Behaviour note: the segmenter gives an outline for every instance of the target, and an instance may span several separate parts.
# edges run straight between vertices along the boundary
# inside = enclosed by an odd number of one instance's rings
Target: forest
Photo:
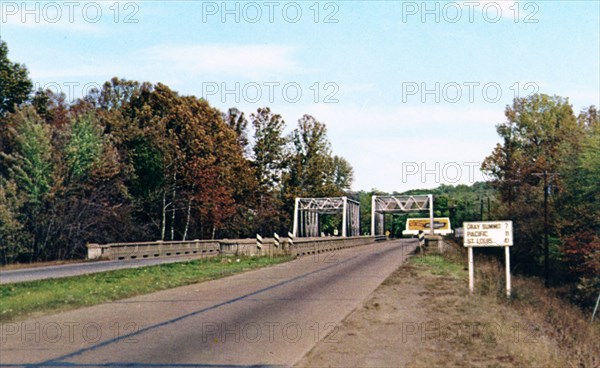
[[[361,232],[369,233],[371,194],[385,194],[377,190],[350,192],[354,172],[348,160],[333,154],[325,123],[310,115],[302,115],[287,134],[288,122],[268,107],[259,108],[248,116],[234,107],[222,113],[205,100],[180,94],[165,85],[114,78],[76,101],[66,101],[64,95],[34,89],[25,66],[8,59],[8,45],[0,40],[0,260],[2,264],[83,257],[87,242],[102,243],[121,241],[235,238],[289,231],[295,197],[348,196],[361,203]],[[432,190],[416,189],[402,194],[435,194],[436,216],[450,217],[455,228],[469,220],[512,219],[515,228],[514,267],[517,272],[541,275],[549,269],[549,284],[575,288],[568,293],[580,304],[589,305],[597,296],[600,285],[600,118],[594,105],[576,112],[566,97],[536,94],[516,99],[505,110],[506,120],[496,126],[500,142],[482,162],[481,169],[491,180],[471,185],[443,185]],[[406,218],[398,217],[389,222],[392,236],[400,236]],[[331,218],[323,229],[333,228],[338,220]]]
[[[347,160],[332,153],[325,124],[308,115],[300,117],[295,128],[286,135],[286,121],[266,106],[247,116],[234,107],[223,113],[202,99],[181,95],[162,84],[152,84],[114,78],[77,101],[65,101],[65,96],[42,90],[33,91],[26,67],[9,61],[7,43],[1,43],[0,136],[0,239],[1,263],[6,263],[78,258],[84,257],[87,242],[102,243],[121,241],[206,239],[253,237],[257,234],[288,233],[295,196],[338,196],[350,189],[354,172]]]

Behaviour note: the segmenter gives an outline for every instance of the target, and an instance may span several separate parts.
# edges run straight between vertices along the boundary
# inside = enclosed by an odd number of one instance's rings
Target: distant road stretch
[[[115,270],[148,266],[154,265],[187,261],[200,258],[201,257],[177,257],[175,258],[145,259],[138,259],[114,261],[100,261],[62,265],[19,269],[6,271],[0,271],[0,284],[14,283],[54,278],[60,278]]]

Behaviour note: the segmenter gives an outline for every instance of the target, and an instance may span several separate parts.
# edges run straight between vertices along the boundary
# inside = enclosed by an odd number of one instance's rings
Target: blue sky
[[[468,184],[484,178],[476,167],[499,141],[494,126],[504,120],[504,108],[515,97],[537,92],[568,96],[576,112],[588,105],[600,105],[600,1],[297,1],[258,1],[254,2],[220,1],[61,1],[49,2],[1,0],[0,5],[0,37],[8,43],[11,59],[26,64],[36,85],[60,90],[78,99],[86,88],[98,85],[113,77],[165,83],[180,93],[206,97],[211,104],[223,110],[235,106],[249,113],[264,105],[283,115],[290,130],[303,114],[310,114],[327,124],[334,153],[346,157],[355,169],[354,190],[376,188],[388,191],[435,187],[440,184]]]

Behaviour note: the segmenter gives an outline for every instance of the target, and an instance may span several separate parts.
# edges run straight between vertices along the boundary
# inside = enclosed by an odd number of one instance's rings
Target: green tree
[[[28,77],[28,71],[25,66],[18,63],[11,62],[8,58],[8,48],[6,42],[0,39],[0,117],[5,115],[8,112],[15,112],[14,107],[20,105],[28,99],[32,91],[33,86],[31,81]]]
[[[591,304],[597,296],[600,285],[600,139],[600,118],[593,106],[580,113],[578,120],[583,130],[579,149],[565,152],[565,159],[560,169],[563,186],[561,194],[559,209],[560,219],[558,226],[562,242],[561,249],[563,260],[571,274],[578,280],[578,293],[583,304]]]
[[[261,190],[265,192],[273,191],[281,183],[282,172],[285,167],[285,146],[287,141],[283,134],[285,127],[285,122],[281,115],[272,113],[269,108],[259,108],[256,113],[251,114],[250,119],[255,131],[253,153],[254,165]]]
[[[331,176],[332,180],[332,184],[339,190],[345,192],[350,191],[354,177],[354,172],[352,167],[348,161],[344,158],[336,155],[333,158],[332,166],[333,170]]]
[[[372,195],[387,195],[387,193],[381,191],[376,189],[371,189],[371,191],[363,191],[363,190],[349,194],[351,198],[359,202],[360,206],[360,234],[371,234],[371,215]]]
[[[573,113],[572,107],[566,98],[537,94],[526,98],[516,98],[511,106],[507,106],[505,113],[507,121],[497,126],[497,131],[503,140],[503,145],[498,145],[482,164],[482,168],[492,177],[499,192],[503,206],[499,207],[499,216],[513,219],[515,243],[519,246],[515,248],[516,267],[528,271],[535,270],[540,265],[544,248],[543,242],[544,216],[544,190],[550,190],[555,193],[561,190],[561,178],[556,176],[564,160],[566,152],[577,149],[582,131]],[[554,202],[551,198],[548,208],[548,215],[552,237],[558,236],[554,225],[557,221]],[[544,188],[544,172],[548,181],[553,185],[549,188]],[[556,253],[554,246],[550,253]]]
[[[351,166],[344,158],[332,156],[331,145],[328,139],[326,125],[309,115],[304,115],[298,122],[298,126],[290,135],[291,144],[287,169],[284,176],[283,197],[285,210],[289,213],[293,212],[294,198],[299,197],[331,197],[345,195],[345,191],[351,187],[353,172]],[[338,219],[330,216],[323,216],[323,229],[331,229],[336,227]]]
[[[20,214],[23,208],[23,200],[18,194],[18,190],[16,184],[12,181],[4,181],[0,186],[0,237],[2,240],[0,243],[0,264],[8,264],[17,259],[27,254],[31,251],[28,246],[31,242],[30,237],[19,218]]]
[[[54,169],[52,154],[53,150],[51,143],[51,130],[41,119],[31,107],[15,112],[11,119],[14,123],[15,127],[12,131],[17,147],[17,151],[10,155],[2,154],[3,159],[9,162],[9,178],[14,180],[26,197],[27,203],[36,206],[40,206],[52,187],[54,179],[53,175]]]
[[[282,232],[289,221],[289,215],[284,211],[281,196],[282,177],[287,164],[287,154],[286,149],[287,139],[284,135],[285,123],[281,115],[273,113],[269,108],[258,108],[256,113],[251,114],[250,120],[254,129],[254,145],[252,149],[253,166],[256,174],[257,187],[255,213],[253,220],[255,232],[263,234],[271,234],[275,232]]]
[[[1,153],[4,164],[8,169],[8,173],[2,181],[1,185],[5,187],[5,193],[12,183],[19,189],[12,195],[20,197],[12,203],[21,203],[19,210],[19,223],[26,228],[30,235],[31,243],[25,246],[32,260],[44,257],[48,250],[48,240],[46,224],[40,217],[45,207],[51,199],[52,191],[56,178],[50,127],[46,125],[30,106],[22,110],[18,110],[9,117],[10,122],[12,139],[15,143],[15,149],[11,154]]]
[[[126,177],[127,191],[131,199],[136,226],[146,237],[166,239],[196,238],[218,236],[219,232],[227,228],[245,230],[254,189],[254,174],[248,160],[244,157],[245,147],[245,119],[239,111],[232,109],[226,122],[222,113],[209,105],[207,101],[191,96],[182,96],[162,84],[153,85],[114,78],[103,86],[102,91],[94,91],[84,100],[96,107],[105,133],[112,134]]]
[[[193,165],[191,169],[191,175],[186,175],[189,189],[197,200],[200,216],[203,220],[201,226],[204,235],[213,238],[219,236],[228,229],[240,228],[234,221],[242,222],[247,220],[248,206],[252,201],[252,195],[256,189],[255,176],[248,160],[244,157],[243,148],[239,143],[239,134],[228,126],[222,118],[222,114],[205,101],[192,96],[184,98],[193,119],[186,119],[185,128],[180,138],[184,141],[179,144],[184,150],[186,163]],[[232,232],[227,232],[227,236],[238,235]]]
[[[332,185],[333,161],[331,154],[331,150],[330,143],[327,137],[327,130],[325,125],[309,115],[304,115],[298,122],[298,127],[291,133],[292,150],[290,161],[289,173],[287,174],[286,193],[288,201],[296,197],[317,197],[336,196],[342,193]]]
[[[69,171],[69,178],[72,180],[78,179],[89,174],[92,169],[102,158],[104,140],[102,131],[91,112],[75,119],[71,125],[70,137],[64,152],[64,159]]]
[[[69,112],[69,124],[57,129],[64,138],[57,140],[56,147],[59,166],[58,175],[60,179],[55,186],[55,200],[45,214],[52,240],[52,258],[67,259],[85,256],[87,242],[109,242],[123,239],[125,230],[130,231],[128,209],[121,171],[120,158],[113,144],[111,135],[104,133],[95,113],[86,103],[79,103],[72,106]]]

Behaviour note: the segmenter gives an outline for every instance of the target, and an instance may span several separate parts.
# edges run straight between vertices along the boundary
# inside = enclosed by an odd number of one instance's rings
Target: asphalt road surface
[[[292,366],[320,340],[334,345],[344,337],[337,334],[338,324],[397,268],[401,265],[416,246],[415,240],[395,240],[322,254],[302,257],[290,262],[221,279],[159,292],[138,297],[29,320],[1,325],[0,366],[47,366],[210,367]]]
[[[0,284],[14,283],[53,278],[60,278],[122,269],[148,266],[160,264],[179,262],[200,258],[197,256],[193,257],[179,257],[151,259],[139,259],[112,261],[99,261],[80,263],[52,266],[28,268],[5,271],[0,271]]]

